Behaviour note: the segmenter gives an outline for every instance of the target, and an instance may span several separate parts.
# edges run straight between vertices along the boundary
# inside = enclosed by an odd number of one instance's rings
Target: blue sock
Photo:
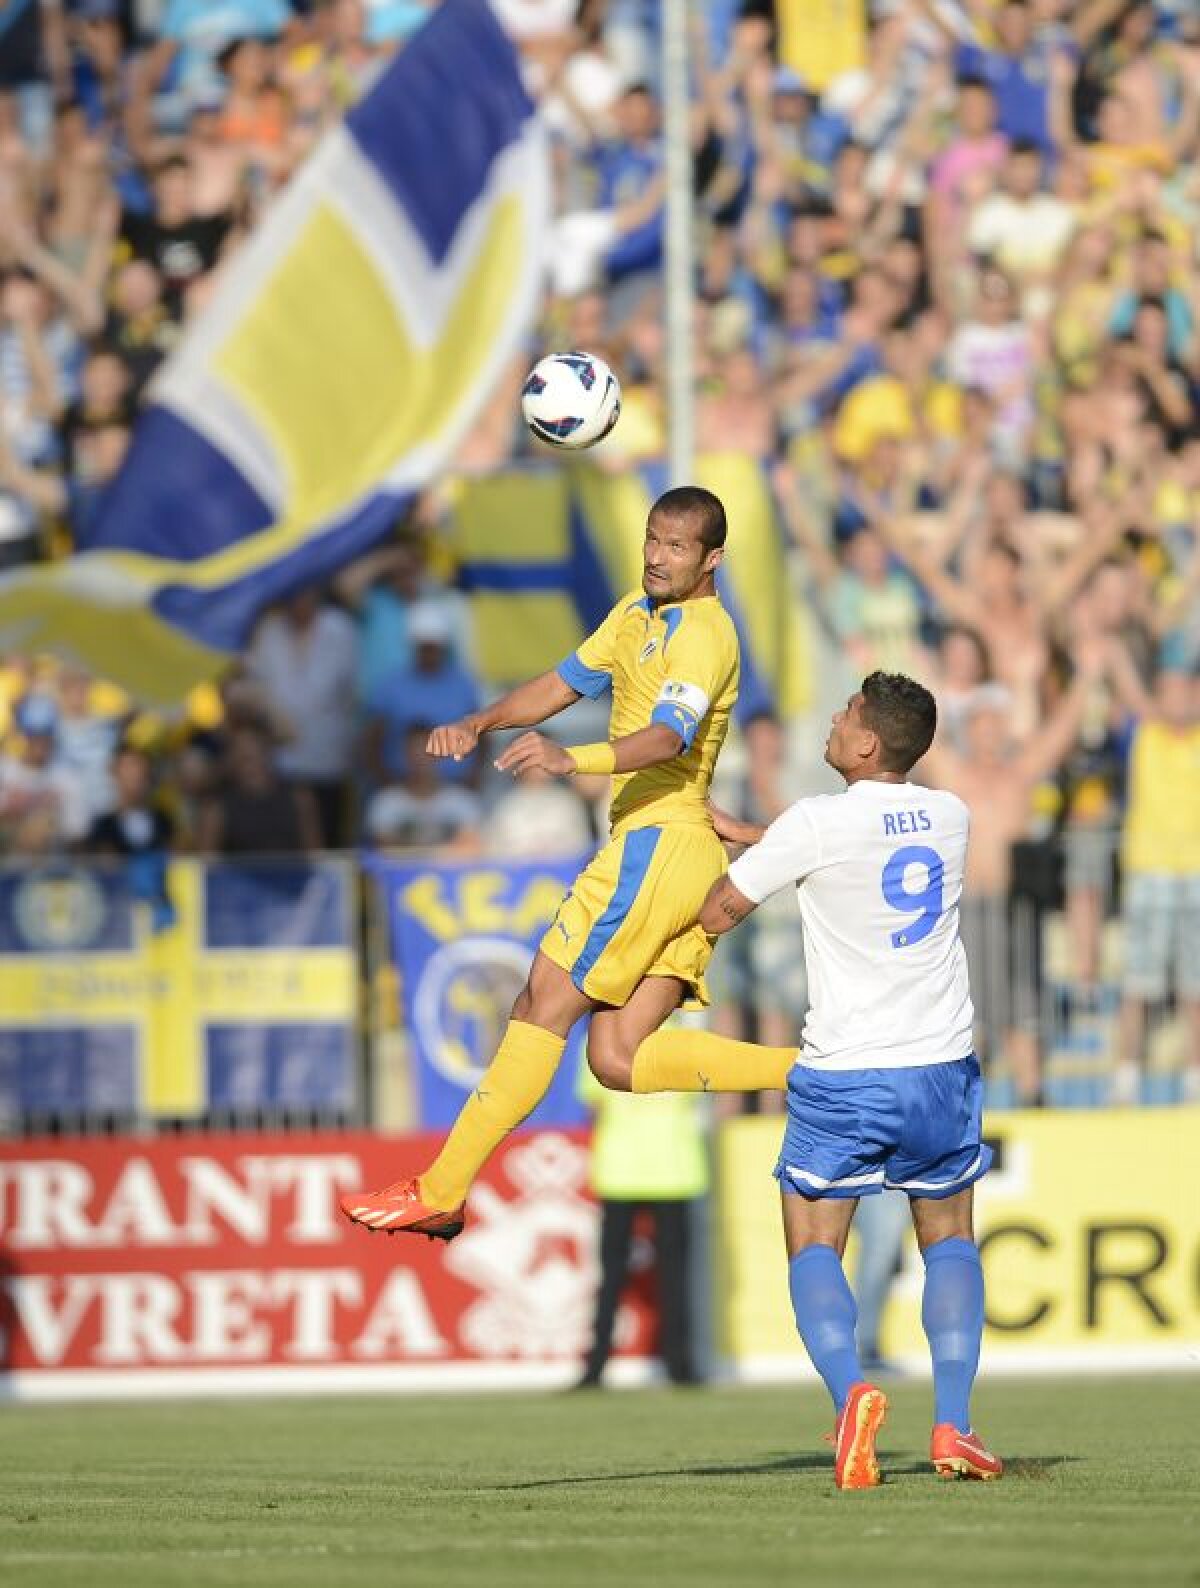
[[[933,1367],[935,1398],[935,1424],[950,1423],[965,1434],[971,1429],[969,1408],[971,1389],[977,1372],[984,1321],[984,1284],[979,1252],[974,1242],[962,1238],[948,1238],[928,1247],[923,1255],[926,1270],[921,1319],[929,1342]]]
[[[855,1341],[857,1308],[836,1252],[829,1246],[808,1246],[789,1261],[789,1284],[798,1331],[813,1363],[832,1396],[836,1411],[840,1414],[852,1386],[863,1379]]]

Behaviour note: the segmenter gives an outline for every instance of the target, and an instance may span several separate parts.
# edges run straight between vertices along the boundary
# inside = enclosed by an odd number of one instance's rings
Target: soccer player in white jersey
[[[894,1187],[906,1191],[926,1269],[922,1318],[932,1354],[936,1410],[930,1457],[939,1475],[995,1479],[1003,1469],[970,1429],[969,1403],[984,1322],[983,1278],[972,1222],[973,1184],[990,1167],[991,1151],[981,1140],[981,1078],[972,1047],[973,1014],[957,918],[969,825],[967,807],[955,795],[910,784],[906,775],[933,741],[937,708],[928,690],[905,676],[874,672],[833,721],[824,756],[848,784],[843,794],[799,800],[765,829],[719,815],[716,831],[730,843],[750,844],[707,896],[699,921],[713,935],[730,930],[771,894],[795,884],[801,913],[811,1005],[788,1081],[788,1121],[778,1165],[793,1303],[799,1333],[833,1398],[837,1416],[835,1476],[839,1488],[870,1488],[881,1482],[874,1442],[888,1405],[881,1389],[865,1381],[855,1346],[856,1307],[841,1265],[857,1198]]]

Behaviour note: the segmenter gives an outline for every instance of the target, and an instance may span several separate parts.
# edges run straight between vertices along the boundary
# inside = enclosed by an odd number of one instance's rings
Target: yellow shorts
[[[691,988],[691,1003],[708,1004],[704,975],[714,943],[695,921],[710,887],[727,869],[726,853],[711,827],[697,823],[633,829],[613,838],[577,877],[541,942],[540,951],[568,972],[576,986],[589,997],[607,1005],[622,1006],[642,979],[651,976],[675,976]]]

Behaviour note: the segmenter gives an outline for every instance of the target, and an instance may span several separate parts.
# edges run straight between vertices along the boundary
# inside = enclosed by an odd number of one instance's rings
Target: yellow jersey
[[[780,63],[798,74],[810,90],[819,94],[839,75],[864,68],[867,56],[867,18],[865,0],[780,0],[774,10],[779,35],[778,50]]]
[[[706,802],[717,757],[726,736],[739,682],[739,648],[733,622],[715,595],[654,607],[649,598],[635,590],[619,600],[603,623],[556,669],[565,682],[580,694],[597,699],[611,688],[610,738],[619,739],[661,721],[676,730],[685,742],[679,755],[667,762],[642,770],[614,775],[610,819],[614,831],[674,823],[709,823]]]
[[[1137,728],[1132,748],[1129,776],[1129,799],[1123,839],[1123,865],[1127,871],[1163,875],[1200,874],[1200,726],[1176,730],[1163,723],[1149,721]]]

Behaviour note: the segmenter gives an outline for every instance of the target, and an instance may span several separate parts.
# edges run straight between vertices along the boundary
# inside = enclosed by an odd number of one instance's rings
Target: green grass
[[[824,1395],[811,1389],[660,1391],[567,1395],[232,1402],[0,1410],[0,1582],[7,1588],[209,1585],[370,1588],[381,1583],[428,1588],[573,1588],[713,1588],[755,1583],[786,1588],[1005,1585],[1200,1585],[1200,1379],[991,1383],[976,1393],[976,1423],[1010,1463],[1001,1484],[942,1484],[927,1467],[928,1389],[898,1385],[882,1444],[887,1483],[878,1492],[839,1494],[832,1485],[831,1453],[819,1440],[830,1420]]]

